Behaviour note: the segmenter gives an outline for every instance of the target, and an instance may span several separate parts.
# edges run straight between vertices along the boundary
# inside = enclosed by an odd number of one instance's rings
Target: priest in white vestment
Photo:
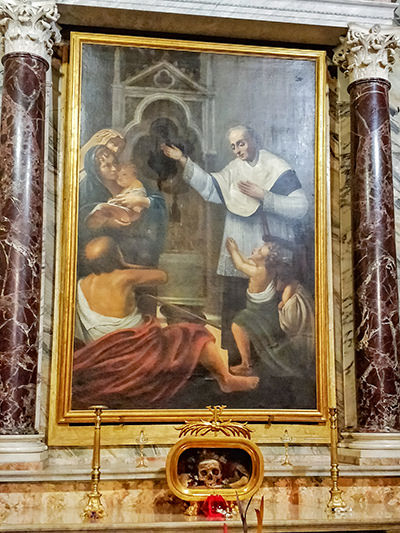
[[[235,158],[219,172],[208,173],[201,168],[174,145],[161,145],[165,155],[179,162],[184,167],[183,178],[207,201],[226,205],[226,214],[223,238],[221,244],[217,274],[224,276],[223,300],[221,317],[223,346],[230,350],[234,343],[229,341],[231,322],[237,311],[245,307],[247,283],[245,276],[234,267],[232,260],[225,246],[226,238],[231,237],[236,241],[244,256],[250,256],[253,249],[262,243],[264,235],[269,235],[288,245],[287,250],[295,241],[295,225],[306,215],[308,208],[308,201],[297,175],[287,162],[276,155],[264,149],[259,149],[254,132],[248,126],[238,125],[229,130],[228,137]]]

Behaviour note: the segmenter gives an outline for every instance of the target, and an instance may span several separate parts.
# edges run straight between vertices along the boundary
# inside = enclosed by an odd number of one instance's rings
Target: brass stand
[[[338,487],[339,471],[337,453],[337,408],[329,408],[329,414],[331,430],[331,473],[332,487],[330,490],[330,499],[327,505],[327,510],[332,513],[348,511],[348,509],[342,497],[342,492]]]
[[[143,452],[144,445],[148,442],[148,440],[145,435],[143,430],[141,430],[139,436],[136,440],[139,446],[139,456],[136,461],[136,466],[137,468],[141,468],[148,467],[146,459]]]
[[[100,440],[101,418],[102,410],[107,407],[99,405],[90,407],[94,410],[95,417],[94,438],[92,463],[91,482],[91,490],[88,496],[88,502],[82,513],[83,519],[93,521],[103,518],[105,514],[105,511],[101,501],[101,494],[98,490],[98,486],[100,481]]]
[[[286,428],[283,435],[281,438],[281,440],[284,445],[285,451],[284,458],[281,464],[283,466],[293,466],[289,458],[289,445],[292,441],[292,437],[290,437],[288,432]]]

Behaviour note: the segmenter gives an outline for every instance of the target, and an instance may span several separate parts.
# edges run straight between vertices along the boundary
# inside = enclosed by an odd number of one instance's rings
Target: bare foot
[[[228,393],[232,392],[241,391],[245,391],[254,389],[258,386],[259,382],[259,377],[253,377],[235,376],[229,373],[223,381],[222,379],[218,381],[220,389],[224,392]]]
[[[242,363],[242,364],[237,365],[230,367],[230,370],[231,374],[235,375],[244,376],[249,376],[253,375],[253,370],[251,366]]]

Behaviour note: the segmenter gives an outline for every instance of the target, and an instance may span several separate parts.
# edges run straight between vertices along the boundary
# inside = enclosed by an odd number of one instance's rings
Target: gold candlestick
[[[139,456],[136,461],[136,467],[139,468],[148,467],[147,463],[146,458],[143,453],[143,450],[144,446],[148,441],[148,440],[145,435],[143,430],[141,430],[139,436],[136,440],[139,446]]]
[[[104,408],[107,407],[100,405],[92,406],[89,408],[94,409],[95,419],[93,453],[92,461],[91,482],[91,490],[88,495],[88,502],[82,514],[83,519],[92,521],[103,518],[105,514],[105,511],[101,501],[101,494],[98,489],[100,478],[100,441],[101,419],[101,415]]]
[[[281,441],[283,442],[285,450],[285,453],[284,458],[281,464],[284,466],[288,465],[292,466],[292,464],[289,458],[289,445],[292,441],[292,437],[290,437],[288,432],[286,428],[282,437],[281,436]]]
[[[332,487],[330,490],[330,499],[327,505],[327,510],[333,513],[338,512],[343,512],[348,510],[342,496],[342,492],[338,487],[339,471],[337,449],[337,408],[329,408],[329,414],[331,430],[331,473]]]

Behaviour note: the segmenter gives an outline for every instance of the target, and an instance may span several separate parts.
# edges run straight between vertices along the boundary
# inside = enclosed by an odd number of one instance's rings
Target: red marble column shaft
[[[352,211],[354,289],[354,305],[358,424],[358,430],[366,432],[391,432],[400,431],[400,377],[398,356],[399,338],[398,288],[397,283],[392,172],[390,126],[388,94],[390,84],[382,79],[366,79],[353,82],[349,87],[351,101]]]
[[[3,56],[4,74],[0,131],[0,434],[25,434],[34,433],[38,351],[42,249],[44,155],[45,101],[47,62],[42,58],[25,53],[12,53]]]

